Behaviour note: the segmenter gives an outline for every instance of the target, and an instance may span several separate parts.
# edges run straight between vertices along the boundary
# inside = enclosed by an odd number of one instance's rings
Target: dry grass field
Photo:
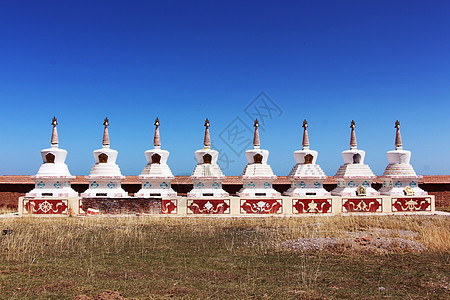
[[[449,298],[450,218],[443,216],[376,216],[354,217],[257,218],[219,218],[209,217],[191,218],[171,217],[53,217],[0,218],[0,299],[147,299],[195,299],[202,298],[225,299],[267,298],[288,299],[334,299],[351,298],[374,299],[384,298],[405,299],[442,299]]]

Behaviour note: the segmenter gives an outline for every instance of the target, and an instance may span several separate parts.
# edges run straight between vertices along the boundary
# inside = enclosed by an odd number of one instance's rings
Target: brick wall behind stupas
[[[12,176],[0,176],[0,207],[6,207],[12,209],[17,209],[18,202],[18,198],[23,196],[34,188],[34,182],[28,175]],[[450,175],[427,175],[419,182],[419,186],[430,194],[436,196],[436,207],[450,206]],[[177,176],[172,183],[172,188],[181,196],[185,196],[192,188],[192,183],[189,176]],[[238,176],[229,176],[223,183],[223,188],[232,195],[235,195],[238,190],[242,187],[242,182]],[[141,185],[136,176],[129,176],[123,181],[122,186],[131,196],[139,190]],[[79,193],[84,192],[88,187],[88,183],[83,176],[76,176],[76,179],[72,181],[72,188]],[[273,185],[276,190],[280,192],[284,192],[289,188],[290,184],[289,180],[284,176],[279,176]],[[336,187],[336,183],[330,175],[324,183],[324,188],[329,191]],[[380,181],[376,181],[371,185],[378,190],[381,186]]]

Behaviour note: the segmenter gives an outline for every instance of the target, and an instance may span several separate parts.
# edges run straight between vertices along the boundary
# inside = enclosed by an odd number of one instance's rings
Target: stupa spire
[[[351,136],[350,145],[350,149],[356,149],[357,147],[357,142],[355,130],[356,125],[354,120],[352,120],[351,123]]]
[[[59,142],[58,138],[57,127],[56,127],[58,123],[56,117],[54,116],[52,120],[53,129],[52,132],[51,143],[52,147],[58,147]]]
[[[302,149],[304,150],[308,150],[309,148],[309,139],[307,129],[308,125],[306,119],[303,121],[303,125],[302,127],[304,128],[303,135],[303,139],[302,143],[303,147]]]
[[[208,118],[205,121],[205,125],[204,123],[205,128],[204,143],[205,149],[209,149],[211,145],[210,133],[209,130],[210,124]]]
[[[107,117],[106,117],[103,124],[104,126],[103,140],[102,143],[103,147],[109,147],[110,145],[109,133],[108,131],[109,121]]]
[[[258,126],[259,128],[259,123],[257,119],[255,119],[254,126],[255,128],[253,142],[254,148],[256,149],[260,147],[260,140]]]
[[[154,137],[153,144],[155,147],[155,149],[159,149],[161,145],[160,136],[159,127],[160,123],[158,118],[156,118],[155,121],[154,126],[155,124],[155,132]]]
[[[396,150],[401,150],[403,149],[402,144],[402,142],[400,130],[400,122],[397,120],[395,123],[396,133],[395,144]]]

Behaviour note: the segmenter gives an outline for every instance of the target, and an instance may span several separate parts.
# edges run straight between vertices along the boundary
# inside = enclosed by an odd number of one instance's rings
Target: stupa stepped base
[[[386,195],[402,197],[404,196],[408,196],[408,193],[410,193],[410,196],[424,196],[428,195],[428,193],[420,188],[419,187],[411,188],[411,192],[407,192],[406,193],[405,188],[399,187],[400,188],[394,187],[395,188],[386,187],[382,187],[379,191],[381,195]]]
[[[323,188],[308,188],[292,187],[282,194],[286,196],[297,197],[301,197],[320,196],[331,196],[331,193],[327,191]]]
[[[121,188],[114,188],[108,189],[96,188],[94,189],[89,189],[80,195],[83,198],[125,198],[129,197],[127,192],[126,192]]]
[[[222,182],[224,178],[222,177],[214,178],[208,177],[200,178],[193,178],[193,188],[187,195],[188,199],[190,197],[196,198],[211,197],[222,198],[230,196],[222,187]]]
[[[128,197],[128,193],[122,189],[121,184],[122,180],[126,177],[122,176],[85,176],[89,183],[89,188],[83,193],[79,195],[83,198],[93,198],[98,197],[103,198],[101,197],[112,198],[123,198]]]
[[[301,179],[302,178],[290,177],[291,182],[291,187],[286,191],[284,193],[285,196],[299,197],[318,196],[330,196],[331,194],[323,188],[323,182],[326,177],[306,178]]]
[[[64,188],[52,189],[44,189],[46,188],[40,189],[41,188],[34,189],[28,193],[26,193],[26,197],[30,197],[34,198],[41,197],[78,197],[78,193],[70,187],[62,187]]]
[[[366,187],[365,190],[364,195],[361,195],[361,194],[357,187],[339,187],[332,190],[331,193],[334,196],[350,197],[361,196],[378,196],[381,194],[380,193],[371,187]]]
[[[357,176],[352,177],[334,177],[337,181],[337,187],[330,192],[334,196],[352,197],[353,196],[378,196],[381,194],[371,187],[371,183],[374,178],[373,176],[367,177]]]
[[[173,177],[168,178],[164,178],[150,177],[139,176],[139,180],[141,181],[141,189],[133,196],[140,198],[163,197],[176,197],[177,193],[171,188],[171,182],[173,179]]]
[[[392,176],[396,177],[399,176],[403,176],[418,177],[415,172],[411,164],[389,164],[386,168],[384,172],[383,176]]]
[[[173,189],[169,188],[170,189],[142,189],[138,191],[135,195],[135,197],[140,198],[144,198],[163,197],[175,197],[178,195],[177,194]]]
[[[275,197],[204,197],[198,198],[190,197],[134,198],[136,197],[122,198],[81,198],[77,197],[61,198],[35,198],[23,197],[19,198],[19,214],[23,216],[29,215],[40,216],[99,215],[119,215],[136,214],[140,215],[195,216],[206,215],[229,216],[295,216],[318,215],[348,215],[357,214],[365,215],[388,214],[433,214],[435,210],[435,197],[431,195],[406,197],[385,196],[345,197],[334,196],[294,197],[281,196]]]
[[[341,165],[337,172],[335,176],[340,177],[346,176],[347,177],[360,177],[375,178],[375,176],[369,166],[364,164],[343,164],[345,165]]]
[[[48,176],[42,177],[32,176],[35,182],[35,188],[29,192],[24,196],[29,197],[78,197],[78,193],[71,188],[71,181],[76,177],[72,176]]]
[[[418,186],[418,182],[423,176],[389,176],[387,177],[381,177],[382,183],[382,187],[379,191],[381,195],[402,196],[425,196],[429,194]]]
[[[313,164],[296,164],[291,170],[289,174],[289,177],[295,177],[293,176],[304,177],[314,177],[321,178],[325,179],[326,177],[325,173],[323,171],[320,167],[319,165]]]
[[[241,197],[254,197],[258,198],[263,197],[280,197],[281,193],[277,191],[272,187],[272,183],[276,178],[275,176],[254,178],[249,178],[245,176],[242,176],[243,182],[243,188],[240,189],[237,195]]]

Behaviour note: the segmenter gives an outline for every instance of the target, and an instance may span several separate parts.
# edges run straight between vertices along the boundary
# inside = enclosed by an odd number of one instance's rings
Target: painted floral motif
[[[370,184],[368,181],[364,181],[362,184],[362,187],[363,185],[366,189],[367,188],[371,185]]]
[[[188,210],[188,214],[192,213],[193,214],[229,214],[230,200],[228,199],[212,199],[204,200],[196,199],[194,200],[188,200],[187,206]]]
[[[145,182],[143,186],[145,190],[146,189],[151,189],[149,188],[153,185],[151,183],[147,181],[148,182]]]
[[[68,200],[64,199],[54,199],[56,200],[50,199],[46,200],[30,199],[24,199],[24,213],[33,214],[68,214]]]
[[[352,187],[351,188],[355,187],[355,185],[356,185],[354,181],[353,180],[348,182],[348,187]]]
[[[267,189],[271,187],[269,186],[271,186],[269,182],[265,182],[264,184],[264,188]]]
[[[322,184],[320,182],[316,181],[314,184],[314,187],[319,188],[320,188]]]
[[[162,202],[162,208],[161,213],[164,214],[176,214],[177,212],[177,200],[175,199],[163,199]]]
[[[392,209],[394,212],[397,211],[401,212],[406,211],[430,211],[431,209],[431,199],[429,198],[426,197],[422,198],[393,198],[392,201]]]
[[[282,213],[282,199],[241,199],[241,213],[254,214],[267,214],[274,213],[278,214]]]
[[[402,187],[402,185],[401,181],[397,181],[395,184],[396,187],[399,188],[397,187]]]
[[[162,182],[160,185],[161,188],[163,189],[167,189],[169,185],[165,182]]]
[[[342,199],[343,203],[342,208],[344,213],[345,212],[381,212],[382,208],[381,199],[373,198],[365,198],[345,199],[346,198]]]
[[[296,213],[327,213],[331,212],[331,199],[293,199],[293,212]]]
[[[99,184],[95,181],[93,181],[90,186],[92,186],[90,187],[94,189],[98,188]]]
[[[202,182],[198,182],[196,185],[197,188],[201,189],[205,186],[204,185]]]
[[[62,184],[58,181],[57,180],[54,184],[54,186],[56,189],[60,189],[62,186]]]
[[[255,183],[252,181],[248,183],[248,187],[251,188],[255,188]]]
[[[305,188],[306,186],[306,185],[304,181],[300,181],[302,182],[299,182],[298,186],[301,188]]]
[[[41,182],[37,183],[37,187],[41,189],[45,187],[45,183],[43,181],[39,181]]]
[[[413,188],[417,187],[417,183],[414,181],[413,181],[408,185],[412,188]]]
[[[115,187],[117,185],[115,183],[111,182],[110,181],[107,185],[107,187],[111,189]]]
[[[220,188],[220,184],[218,182],[214,182],[212,185],[213,188],[215,189],[219,189]]]

